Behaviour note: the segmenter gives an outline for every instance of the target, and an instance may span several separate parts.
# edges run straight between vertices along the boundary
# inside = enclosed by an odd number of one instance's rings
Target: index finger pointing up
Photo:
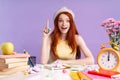
[[[46,26],[47,30],[49,27],[49,19],[47,19]]]

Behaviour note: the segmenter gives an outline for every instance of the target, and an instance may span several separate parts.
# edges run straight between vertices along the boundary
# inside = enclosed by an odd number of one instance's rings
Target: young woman
[[[40,54],[41,64],[46,64],[55,62],[56,60],[60,62],[60,63],[67,64],[94,64],[94,60],[93,56],[91,52],[86,45],[82,37],[80,36],[82,35],[79,35],[74,22],[74,13],[69,9],[65,7],[64,7],[60,9],[55,13],[54,18],[54,29],[52,33],[48,27],[49,25],[49,21],[47,21],[46,26],[43,31],[42,45],[41,56]],[[81,58],[81,54],[84,54],[84,58]]]

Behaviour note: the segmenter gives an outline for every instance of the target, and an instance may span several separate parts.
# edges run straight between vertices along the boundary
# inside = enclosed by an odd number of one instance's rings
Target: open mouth
[[[67,29],[67,27],[63,27],[60,29]]]

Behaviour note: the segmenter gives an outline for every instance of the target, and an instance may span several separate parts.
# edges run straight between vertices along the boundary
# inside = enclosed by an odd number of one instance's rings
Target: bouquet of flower
[[[113,18],[109,18],[107,19],[104,21],[103,21],[101,26],[105,28],[108,35],[109,35],[110,41],[118,45],[119,46],[120,46],[120,21],[117,21]],[[112,48],[114,48],[115,49],[113,44],[112,46],[111,44]],[[120,47],[118,47],[117,51],[118,50],[120,50]]]

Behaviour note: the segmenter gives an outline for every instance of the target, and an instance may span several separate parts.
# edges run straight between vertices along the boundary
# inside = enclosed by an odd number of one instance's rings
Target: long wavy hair
[[[60,38],[61,33],[58,27],[58,19],[61,14],[64,14],[68,16],[70,20],[70,28],[67,34],[66,40],[68,41],[68,44],[71,49],[72,49],[72,51],[71,55],[77,48],[76,59],[79,59],[81,56],[81,54],[79,46],[78,47],[75,39],[75,35],[78,35],[79,34],[76,28],[76,26],[73,20],[73,18],[71,14],[67,12],[63,12],[59,14],[58,14],[55,19],[54,22],[54,29],[52,33],[51,34],[52,43],[51,44],[51,49],[53,53],[56,58],[59,58],[57,54],[56,53],[56,49],[58,42],[59,36]]]

